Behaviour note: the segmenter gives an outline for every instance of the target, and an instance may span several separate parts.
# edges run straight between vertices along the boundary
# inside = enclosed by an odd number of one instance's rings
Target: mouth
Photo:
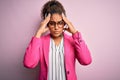
[[[54,31],[55,34],[59,34],[61,32],[58,31]]]

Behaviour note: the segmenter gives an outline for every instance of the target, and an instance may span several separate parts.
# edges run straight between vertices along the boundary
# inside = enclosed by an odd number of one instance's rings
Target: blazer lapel
[[[50,40],[50,34],[46,36],[43,41],[43,45],[44,53],[45,61],[48,67],[49,57],[49,52]]]
[[[47,66],[48,66],[49,62],[49,53],[50,39],[50,34],[46,36],[43,40],[43,50],[44,48],[43,52],[44,50],[44,55]],[[67,39],[67,35],[64,33],[63,32],[64,36],[64,59],[66,64],[67,58],[67,52],[68,54],[67,47],[68,44]]]
[[[67,36],[64,32],[64,59],[65,65],[66,67],[67,57],[68,52],[67,49],[68,41],[67,40]]]

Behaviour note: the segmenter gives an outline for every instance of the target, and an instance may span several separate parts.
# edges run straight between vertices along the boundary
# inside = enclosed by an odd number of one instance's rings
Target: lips
[[[55,34],[61,33],[58,31],[54,31]]]
[[[58,34],[60,32],[55,32],[53,33]]]

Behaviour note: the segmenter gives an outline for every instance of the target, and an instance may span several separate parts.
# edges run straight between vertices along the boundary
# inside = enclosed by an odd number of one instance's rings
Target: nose
[[[57,24],[55,24],[54,28],[55,26],[55,30],[57,30],[59,28]]]

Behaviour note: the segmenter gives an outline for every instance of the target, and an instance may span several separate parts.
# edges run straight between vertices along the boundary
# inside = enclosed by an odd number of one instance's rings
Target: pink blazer
[[[75,65],[76,59],[78,60],[80,64],[85,65],[86,65],[90,64],[92,60],[90,55],[90,51],[88,50],[87,46],[81,36],[81,34],[82,33],[78,32],[71,36],[68,36],[68,35],[64,33],[64,53],[65,51],[64,55],[65,61],[64,60],[65,64],[66,78],[68,80],[77,80],[75,69]],[[48,74],[48,70],[49,60],[48,62],[49,54],[50,38],[50,34],[49,34],[45,36],[43,36],[40,38],[33,37],[26,50],[24,58],[24,66],[28,68],[34,68],[38,63],[39,61],[40,63],[40,75],[39,80],[47,80]]]

